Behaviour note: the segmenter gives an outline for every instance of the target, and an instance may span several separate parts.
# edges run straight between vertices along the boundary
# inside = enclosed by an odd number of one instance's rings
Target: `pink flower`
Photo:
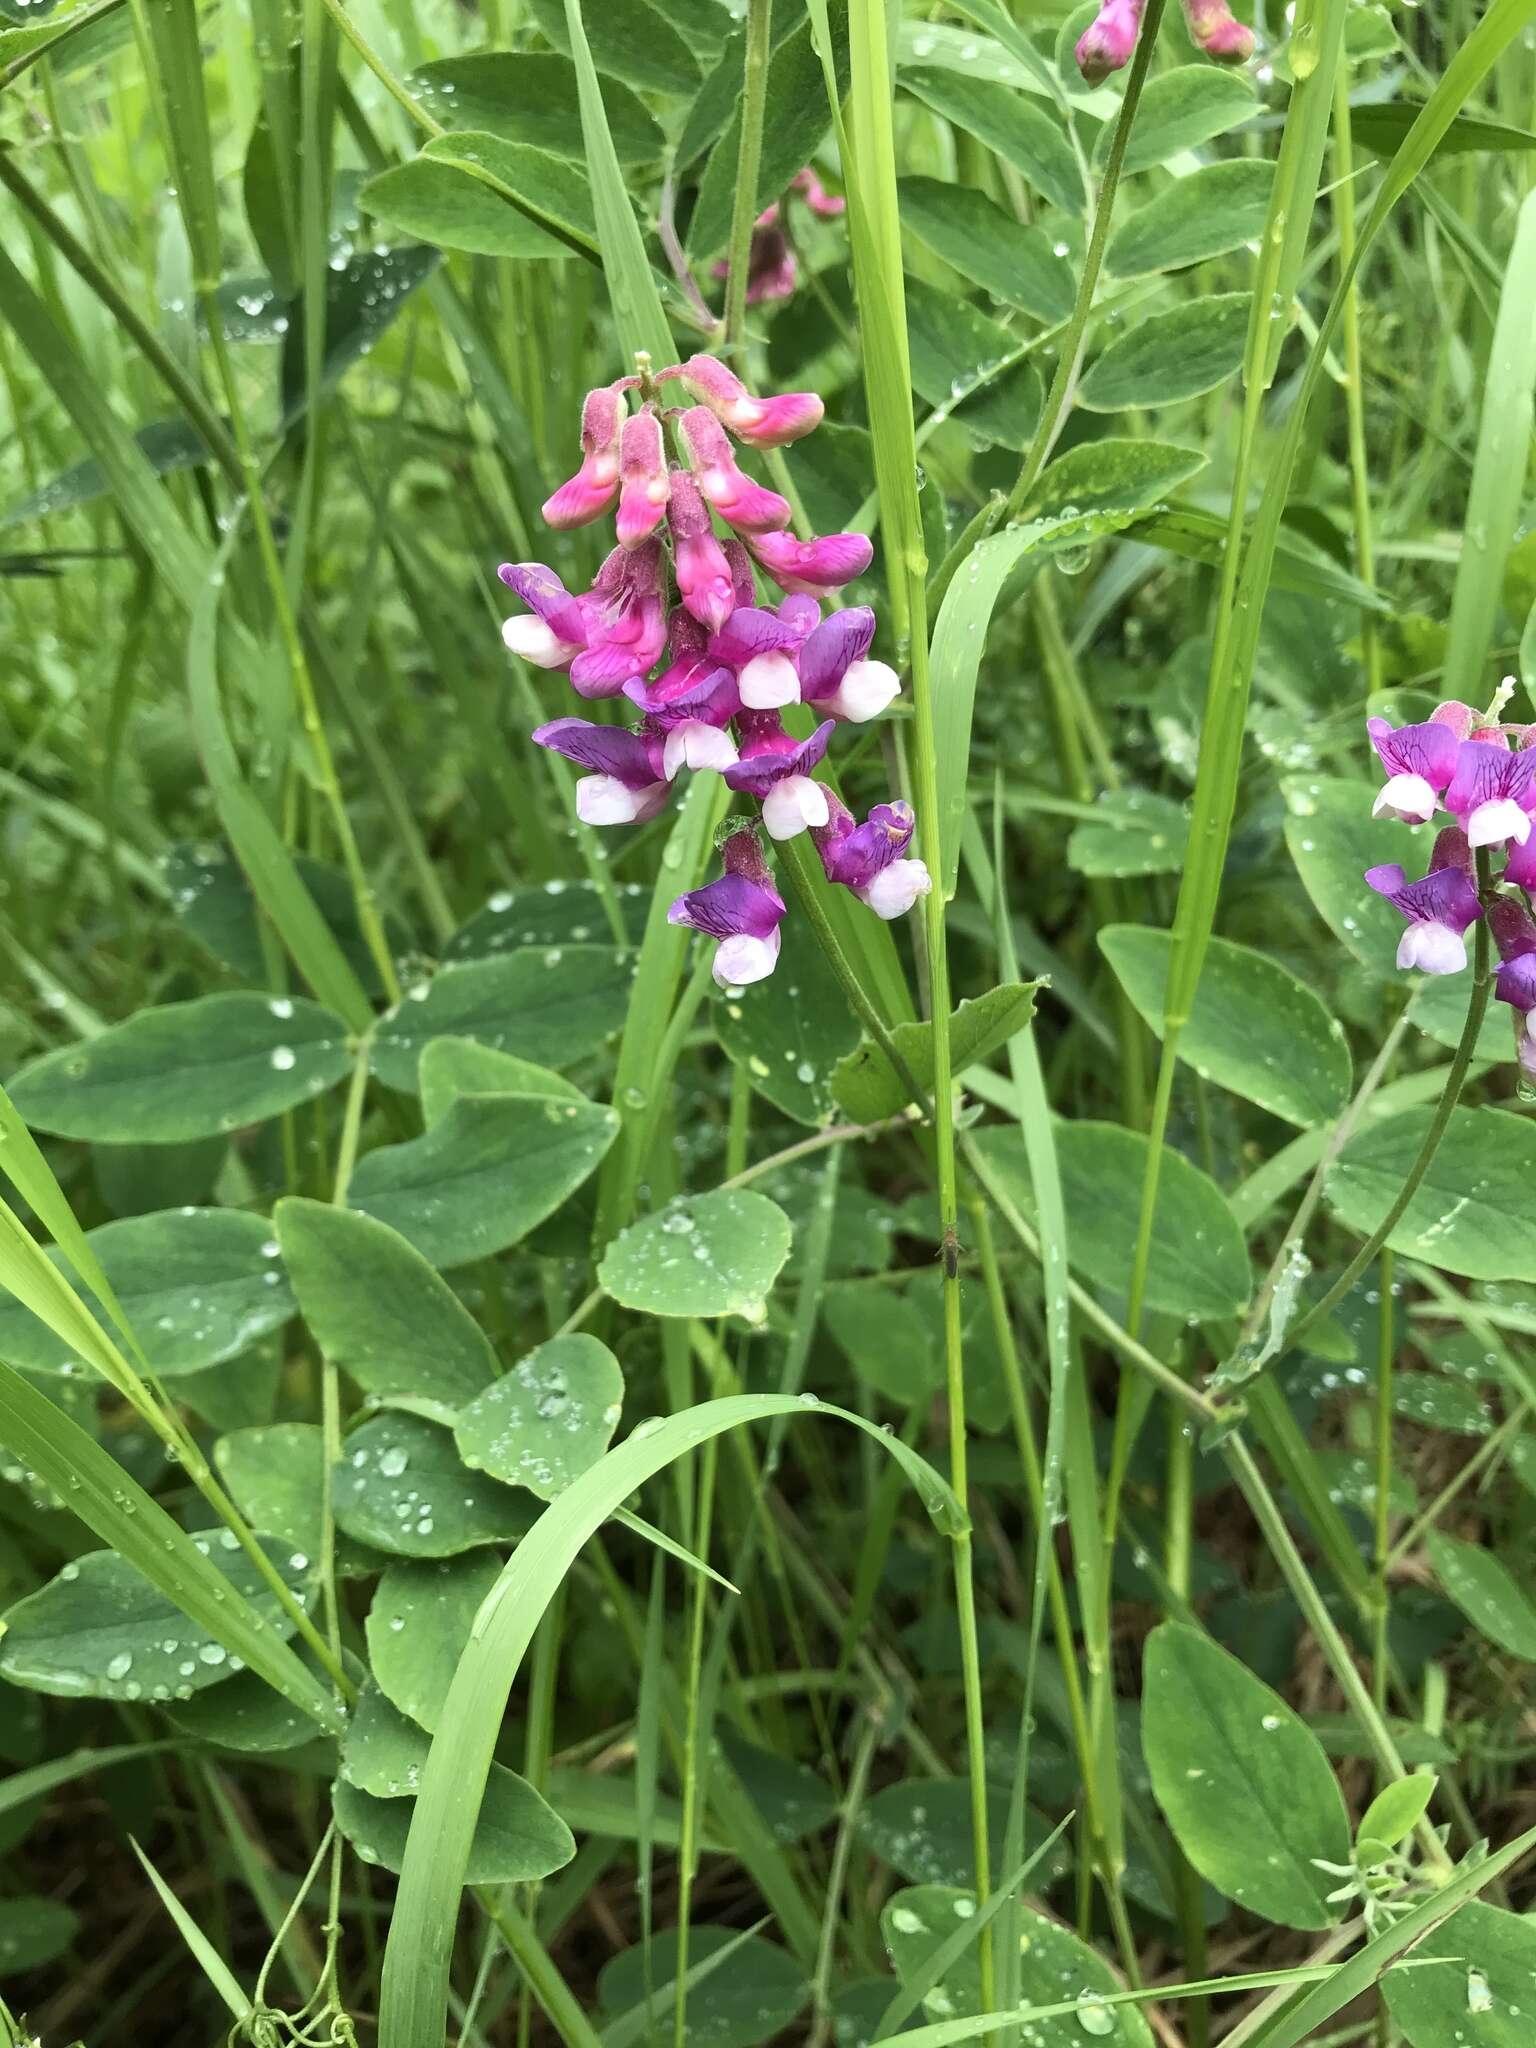
[[[581,428],[583,459],[576,475],[560,487],[545,503],[541,511],[547,524],[559,530],[586,525],[602,515],[612,504],[619,480],[619,449],[625,409],[621,395],[613,386],[590,390],[583,404]]]
[[[784,446],[806,435],[820,423],[825,409],[817,393],[786,393],[763,399],[754,397],[727,366],[708,354],[695,354],[675,372],[692,395],[711,410],[722,423],[740,439],[756,447]]]

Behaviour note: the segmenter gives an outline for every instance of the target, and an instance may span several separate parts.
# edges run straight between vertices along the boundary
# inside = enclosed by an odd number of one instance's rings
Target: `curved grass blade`
[[[254,1611],[166,1511],[83,1428],[8,1366],[0,1363],[0,1439],[24,1466],[37,1473],[105,1544],[116,1550],[184,1613],[329,1734],[340,1733],[345,1719],[337,1703],[294,1653]]]
[[[799,1397],[740,1394],[700,1404],[609,1451],[550,1505],[520,1544],[480,1609],[451,1685],[425,1767],[409,1835],[384,1963],[380,2012],[379,2048],[413,2048],[442,2039],[446,2019],[452,1943],[476,1817],[512,1683],[542,1614],[585,1542],[630,1494],[681,1456],[738,1424],[808,1411]],[[904,1468],[943,1533],[956,1536],[968,1527],[962,1506],[940,1476],[907,1445],[846,1410],[816,1403],[812,1412],[844,1420],[863,1430]]]

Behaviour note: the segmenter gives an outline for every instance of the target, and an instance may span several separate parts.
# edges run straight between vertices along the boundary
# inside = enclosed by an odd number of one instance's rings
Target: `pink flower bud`
[[[603,514],[612,504],[619,478],[619,445],[625,410],[620,394],[609,386],[590,391],[583,404],[581,434],[583,459],[577,474],[560,487],[541,508],[547,524],[558,529],[568,529],[588,524]]]
[[[1097,85],[1113,72],[1122,69],[1128,62],[1134,50],[1145,0],[1103,0],[1099,13],[1076,45],[1075,56],[1081,74],[1088,85]]]
[[[709,513],[694,478],[682,469],[671,472],[668,522],[672,537],[675,576],[684,607],[699,623],[717,631],[735,607],[732,567],[711,526]]]
[[[711,356],[698,354],[682,365],[678,373],[691,394],[700,400],[733,433],[753,447],[785,446],[815,429],[825,413],[822,399],[815,393],[786,393],[767,398],[753,397],[727,367]]]
[[[852,533],[828,535],[801,541],[786,533],[753,534],[748,543],[752,555],[783,590],[813,595],[819,590],[840,587],[867,570],[872,558],[872,545],[867,535]]]
[[[788,526],[792,510],[784,498],[752,482],[738,469],[727,437],[714,413],[702,404],[684,411],[679,426],[700,490],[719,515],[739,531],[756,535]]]
[[[1235,19],[1226,0],[1183,0],[1189,35],[1196,46],[1215,62],[1231,65],[1245,64],[1253,53],[1255,39],[1252,30]]]
[[[654,533],[664,514],[668,502],[669,484],[661,423],[653,412],[643,411],[624,421],[620,447],[620,488],[616,529],[621,546],[634,547]]]

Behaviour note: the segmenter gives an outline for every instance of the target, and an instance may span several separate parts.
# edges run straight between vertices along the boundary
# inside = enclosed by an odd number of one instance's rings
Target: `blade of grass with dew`
[[[186,1945],[206,1978],[237,2020],[244,2021],[255,2011],[251,2002],[215,1947],[204,1934],[174,1891],[164,1881],[136,1838],[130,1836],[130,1845]]]
[[[1481,705],[1489,695],[1484,667],[1493,637],[1507,558],[1519,524],[1530,457],[1536,381],[1536,195],[1533,191],[1523,202],[1504,279],[1482,395],[1478,442],[1467,499],[1462,549],[1455,579],[1440,688],[1444,697]]]
[[[83,1777],[175,1748],[175,1740],[159,1742],[119,1744],[99,1749],[80,1749],[42,1764],[9,1773],[0,1782],[0,1816],[14,1811],[64,1785],[72,1783]]]
[[[314,903],[279,832],[246,783],[220,706],[218,675],[218,611],[223,589],[223,561],[235,535],[230,534],[193,604],[187,639],[186,671],[193,731],[221,822],[256,897],[318,999],[341,1015],[355,1031],[367,1031],[373,1023],[373,1008],[355,972]]]
[[[345,1718],[326,1689],[162,1507],[88,1433],[12,1369],[0,1363],[0,1439],[23,1465],[38,1474],[80,1520],[230,1653],[240,1656],[254,1673],[331,1735],[341,1732]]]
[[[646,254],[607,121],[600,82],[590,52],[583,17],[582,0],[565,0],[565,20],[576,76],[584,146],[599,246],[614,316],[623,345],[631,353],[647,353],[658,369],[672,360],[671,332]]]
[[[543,1610],[586,1541],[631,1493],[688,1451],[742,1423],[810,1410],[796,1397],[743,1395],[707,1402],[628,1439],[605,1455],[550,1504],[521,1543],[479,1610],[453,1679],[420,1780],[384,1962],[380,2016],[380,2048],[411,2048],[442,2037],[452,1944],[473,1830],[511,1685]],[[888,1438],[870,1421],[828,1404],[813,1412],[848,1422],[867,1433],[906,1469],[942,1532],[954,1538],[968,1526],[960,1502],[936,1472],[898,1439]]]
[[[843,157],[864,379],[879,499],[879,527],[899,649],[910,667],[914,712],[912,728],[920,848],[937,885],[944,868],[936,720],[930,675],[926,599],[927,566],[918,489],[894,134],[894,80],[884,0],[849,0],[850,118]],[[923,900],[932,1031],[935,1150],[951,1482],[961,1501],[967,1496],[967,1421],[959,1269],[958,1198],[950,1042],[950,998],[944,889],[934,885]],[[962,1667],[975,1886],[979,1904],[986,1898],[991,1878],[981,1674],[970,1539],[963,1533],[954,1543],[955,1595]],[[825,5],[813,12],[833,114],[839,113]],[[980,1954],[983,1999],[990,2003],[992,1946],[984,1937]]]

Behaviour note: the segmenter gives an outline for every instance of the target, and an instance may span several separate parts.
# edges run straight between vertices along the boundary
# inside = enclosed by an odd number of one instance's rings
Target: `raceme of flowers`
[[[587,592],[573,595],[543,563],[503,564],[498,573],[530,609],[502,627],[507,648],[538,667],[564,670],[583,699],[626,698],[642,715],[633,727],[566,716],[540,726],[531,737],[587,771],[576,787],[577,815],[594,827],[644,821],[664,808],[679,772],[719,772],[731,790],[756,799],[765,833],[776,842],[810,831],[829,881],[847,887],[883,919],[899,917],[931,887],[926,865],[908,854],[916,823],[909,804],[878,803],[861,823],[815,774],[837,723],[872,720],[900,691],[895,671],[870,655],[877,620],[869,607],[853,606],[823,616],[818,594],[837,589],[869,567],[871,541],[857,532],[798,539],[789,530],[791,506],[738,468],[730,436],[752,448],[784,447],[817,427],[824,407],[814,392],[754,397],[724,364],[706,354],[651,375],[626,377],[588,394],[582,409],[580,469],[542,508],[551,527],[572,529],[614,512],[617,541]],[[712,972],[722,986],[743,986],[773,972],[785,910],[753,827],[741,826],[723,844],[724,876],[676,899],[669,918],[718,940]],[[796,702],[811,706],[819,721],[807,738],[786,731],[781,713]],[[783,593],[776,605],[759,602],[756,570]],[[694,402],[676,408],[663,402],[673,385]]]
[[[1494,991],[1513,1011],[1518,1059],[1526,1072],[1536,1076],[1536,923],[1529,904],[1536,891],[1536,727],[1498,723],[1498,715],[1514,684],[1506,683],[1487,714],[1455,701],[1440,704],[1426,722],[1394,728],[1382,717],[1367,720],[1368,735],[1388,777],[1374,802],[1373,813],[1413,825],[1428,823],[1442,807],[1455,822],[1438,832],[1424,878],[1410,882],[1398,862],[1368,869],[1364,880],[1404,915],[1406,925],[1397,953],[1398,967],[1434,974],[1459,973],[1467,964],[1465,932],[1486,913],[1476,882],[1475,855],[1479,848],[1504,855],[1500,892],[1487,899],[1486,914],[1501,960]]]
[[[1102,0],[1097,15],[1076,45],[1075,58],[1086,83],[1096,85],[1129,62],[1136,44],[1146,0]],[[1182,0],[1188,31],[1197,48],[1216,62],[1233,65],[1245,63],[1254,51],[1254,32],[1235,19],[1226,0]]]

